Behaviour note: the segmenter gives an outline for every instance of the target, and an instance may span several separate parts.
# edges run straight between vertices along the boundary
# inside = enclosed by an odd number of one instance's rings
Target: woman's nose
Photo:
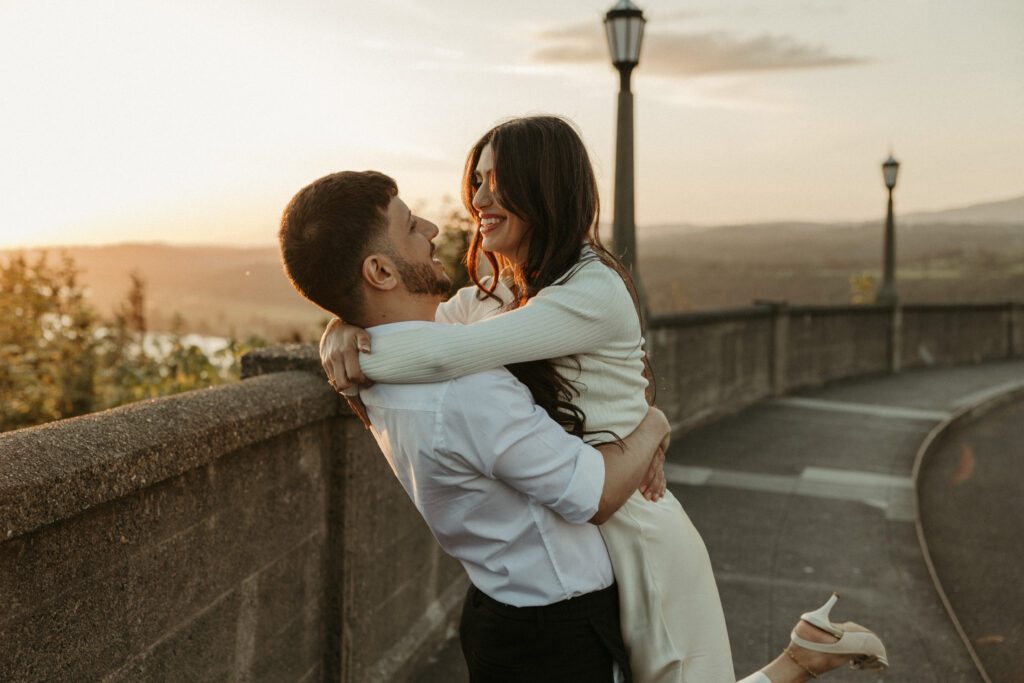
[[[479,209],[488,206],[491,202],[491,197],[488,185],[485,181],[478,188],[473,198],[473,206]]]

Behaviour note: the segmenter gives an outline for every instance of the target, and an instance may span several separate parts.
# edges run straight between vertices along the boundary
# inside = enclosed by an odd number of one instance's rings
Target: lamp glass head
[[[613,64],[617,66],[634,66],[638,64],[644,29],[646,21],[641,10],[634,5],[628,0],[621,1],[608,11],[604,20],[609,48]]]
[[[894,188],[896,183],[899,166],[899,162],[894,159],[891,154],[888,159],[882,164],[883,175],[885,184],[890,190]]]

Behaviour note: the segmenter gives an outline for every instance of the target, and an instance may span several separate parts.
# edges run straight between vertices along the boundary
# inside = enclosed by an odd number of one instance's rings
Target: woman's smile
[[[501,215],[490,213],[484,213],[480,215],[480,233],[485,236],[501,226],[505,221],[505,217]]]

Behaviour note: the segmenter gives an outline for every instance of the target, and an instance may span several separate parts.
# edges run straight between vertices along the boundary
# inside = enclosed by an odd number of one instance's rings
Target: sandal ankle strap
[[[810,676],[816,680],[821,675],[815,672],[800,662],[796,656],[792,651],[790,647],[786,647],[784,651],[785,653],[796,665]]]

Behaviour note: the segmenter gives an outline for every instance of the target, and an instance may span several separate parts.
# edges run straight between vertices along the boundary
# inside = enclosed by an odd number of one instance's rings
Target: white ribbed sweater
[[[438,308],[437,321],[455,323],[445,327],[423,328],[372,338],[372,354],[360,354],[359,360],[364,373],[374,381],[388,383],[416,383],[441,381],[518,362],[552,358],[561,375],[575,382],[580,394],[574,403],[586,413],[586,431],[611,431],[624,438],[639,425],[647,411],[640,326],[632,299],[619,274],[596,259],[584,263],[566,283],[545,287],[523,307],[503,313],[494,299],[478,300],[476,287],[465,287]],[[511,300],[511,291],[500,283],[495,291],[505,303]],[[592,441],[608,441],[607,435],[593,435]],[[569,355],[579,361],[578,369]]]

